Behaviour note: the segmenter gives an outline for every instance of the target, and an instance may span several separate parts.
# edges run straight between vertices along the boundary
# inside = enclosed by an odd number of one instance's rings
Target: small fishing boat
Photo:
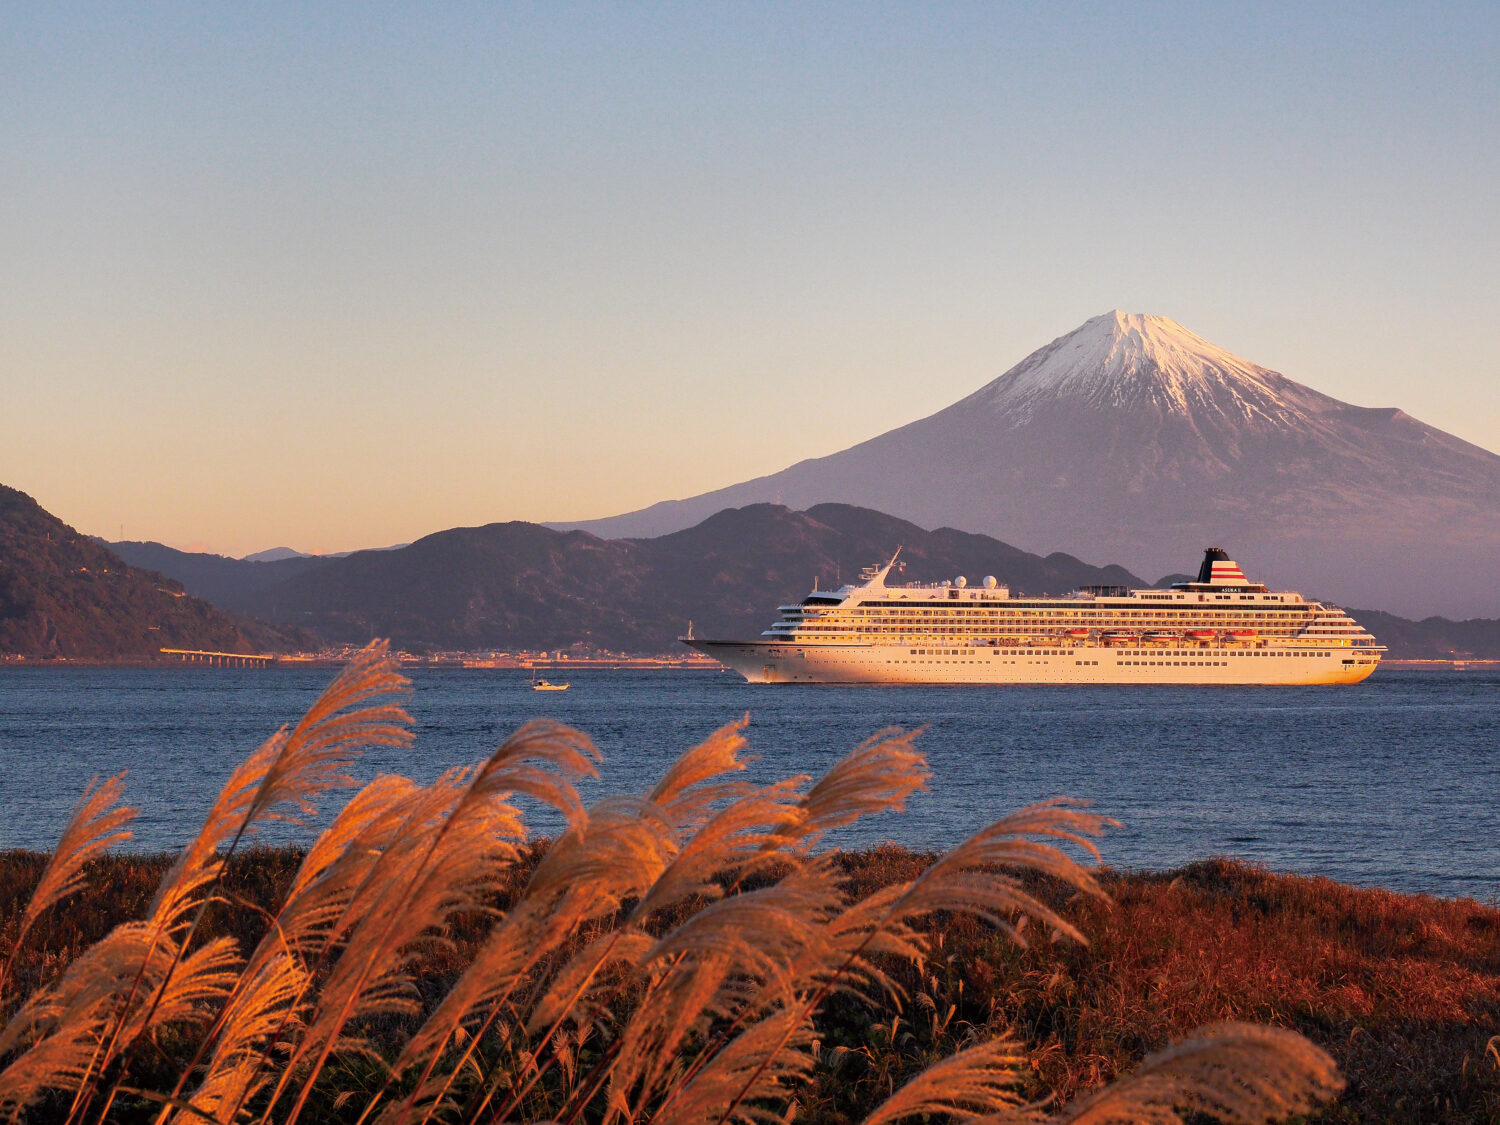
[[[566,682],[559,684],[554,684],[544,678],[538,678],[535,673],[535,668],[532,672],[531,688],[535,691],[561,691],[568,690],[570,684]]]

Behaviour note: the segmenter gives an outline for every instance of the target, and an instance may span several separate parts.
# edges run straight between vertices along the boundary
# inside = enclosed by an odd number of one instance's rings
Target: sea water
[[[448,767],[478,762],[521,722],[545,714],[590,734],[605,756],[601,779],[585,787],[584,797],[646,790],[678,754],[720,726],[748,713],[752,778],[768,781],[793,774],[818,775],[864,739],[886,727],[923,728],[917,742],[933,769],[930,789],[911,799],[905,812],[866,819],[836,838],[840,845],[859,846],[890,840],[918,849],[941,849],[1027,802],[1062,796],[1081,799],[1120,823],[1100,843],[1107,864],[1160,870],[1215,855],[1237,856],[1283,871],[1323,875],[1350,883],[1495,901],[1500,891],[1500,670],[1382,670],[1357,686],[1248,688],[1088,686],[865,687],[749,685],[727,672],[571,672],[569,692],[534,693],[525,672],[484,669],[415,669],[409,702],[417,737],[410,748],[370,750],[355,769],[361,779],[392,771],[427,782]],[[0,668],[0,848],[50,849],[88,780],[126,771],[128,800],[139,809],[132,849],[166,851],[191,838],[232,767],[283,723],[293,723],[334,675],[330,669],[81,668]],[[274,825],[262,835],[269,843],[310,838],[313,829]],[[556,832],[557,819],[531,809],[538,831]]]

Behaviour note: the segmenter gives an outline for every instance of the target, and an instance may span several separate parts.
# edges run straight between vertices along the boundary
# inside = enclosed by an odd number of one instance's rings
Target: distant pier
[[[276,661],[276,655],[236,653],[198,650],[186,650],[167,648],[161,648],[160,652],[165,655],[179,657],[184,663],[202,663],[217,666],[264,667]]]

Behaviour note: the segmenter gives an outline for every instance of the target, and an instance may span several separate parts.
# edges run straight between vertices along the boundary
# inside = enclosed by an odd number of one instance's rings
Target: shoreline
[[[724,667],[712,658],[694,655],[680,657],[655,656],[587,657],[559,659],[487,657],[476,654],[425,658],[407,657],[399,660],[399,667],[486,670],[553,671],[626,671],[630,670],[719,671]],[[214,653],[211,659],[188,660],[152,657],[86,658],[52,657],[32,657],[0,654],[0,668],[239,668],[252,666],[270,668],[342,669],[349,662],[349,654],[325,654],[311,655],[289,654]]]
[[[725,666],[706,656],[635,656],[566,658],[490,657],[477,654],[454,654],[428,658],[401,654],[400,667],[407,668],[543,671],[628,671],[632,670],[721,671]],[[36,657],[0,653],[0,668],[213,668],[259,666],[267,668],[342,668],[350,658],[345,654],[290,654],[214,653],[214,659],[188,660],[158,657],[81,658],[59,657]],[[1432,659],[1421,658],[1385,658],[1377,668],[1435,671],[1500,668],[1500,659],[1482,658]]]
[[[1100,877],[1125,883],[1170,881],[1207,865],[1254,871],[1272,880],[1315,882],[1350,893],[1389,896],[1399,899],[1466,906],[1496,913],[1500,925],[1500,871],[1495,876],[1491,897],[1403,889],[1382,885],[1349,883],[1327,875],[1276,869],[1254,860],[1229,854],[1217,853],[1168,867],[1129,867],[1104,864],[1094,869]],[[941,853],[894,841],[855,847],[828,846],[821,854],[844,857],[875,855],[900,855],[921,863],[934,861]],[[282,843],[248,843],[240,856],[280,865],[299,862],[307,849],[299,845]],[[180,855],[180,849],[134,851],[124,846],[110,851],[100,862],[167,867]],[[21,847],[0,847],[0,870],[13,863],[43,865],[52,853]],[[532,836],[529,847],[547,849],[553,841],[549,836]],[[0,884],[0,930],[5,920],[4,889]]]

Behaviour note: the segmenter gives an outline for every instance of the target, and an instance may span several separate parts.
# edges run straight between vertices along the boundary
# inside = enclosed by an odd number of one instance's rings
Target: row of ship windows
[[[985,629],[1021,627],[1052,628],[1080,626],[1101,629],[1166,627],[1173,628],[1197,627],[1224,628],[1270,623],[1300,627],[1313,626],[1323,630],[1359,628],[1353,621],[1310,621],[1306,618],[1277,615],[1262,615],[1227,619],[1209,619],[1190,617],[1133,619],[1127,622],[1113,619],[1065,618],[1044,621],[1026,617],[990,618],[977,619],[951,618],[917,621],[888,617],[783,619],[776,624],[795,627],[852,628],[876,627],[885,622],[885,627],[909,628],[960,627],[972,629]]]
[[[811,613],[787,616],[787,621],[848,621],[852,619],[875,619],[879,621],[909,621],[913,619],[935,621],[1039,621],[1044,618],[1067,621],[1222,621],[1233,616],[1228,613],[1213,613],[1205,617],[1197,613],[1154,613],[1147,611],[1128,613],[1063,612],[1059,610],[1043,613],[943,613],[939,612],[885,613],[869,609],[853,609],[846,613]],[[1313,619],[1321,624],[1338,625],[1350,620],[1344,616],[1312,616],[1308,613],[1245,613],[1239,618],[1248,621],[1307,621]]]
[[[1288,656],[1293,657],[1329,657],[1333,655],[1330,651],[1262,651],[1227,652],[1225,656],[1248,657]],[[1017,656],[1055,656],[1070,655],[1072,650],[1052,649],[990,649],[991,655],[1004,657]],[[969,656],[974,654],[974,649],[914,649],[909,649],[909,655],[922,656]],[[1142,665],[1163,663],[1169,665],[1179,665],[1184,662],[1172,662],[1121,660],[1120,664]],[[1213,661],[1208,666],[1226,666],[1227,662]],[[1188,665],[1195,666],[1205,663],[1189,661]],[[1096,661],[1074,661],[1078,663],[1099,663]],[[1125,655],[1138,655],[1132,652]]]
[[[1123,666],[1228,666],[1228,661],[1131,661],[1127,660],[1118,662]]]
[[[1222,600],[1210,601],[1177,600],[1170,605],[1101,605],[1097,603],[1026,602],[1007,599],[1002,601],[981,600],[976,603],[962,602],[956,605],[947,601],[921,602],[876,602],[825,604],[801,603],[785,607],[812,612],[946,613],[1047,612],[1073,613],[1098,612],[1113,614],[1170,612],[1177,613],[1193,611],[1217,613],[1239,611],[1260,613],[1297,607],[1304,613],[1323,603],[1289,602],[1279,599],[1229,601],[1226,605]]]
[[[923,630],[921,637],[911,636],[909,630],[886,630],[870,629],[853,631],[803,630],[793,631],[772,630],[771,635],[790,641],[799,640],[833,640],[861,643],[906,643],[919,642],[938,634],[948,644],[958,643],[962,640],[976,640],[983,645],[991,639],[982,631],[974,633],[958,630]],[[1298,635],[1295,630],[1261,629],[1258,635],[1265,639],[1295,639]],[[1340,638],[1334,641],[1346,647],[1364,643],[1357,634],[1348,638]],[[1195,645],[1201,644],[1207,647],[1224,647],[1217,643],[1191,641]],[[1096,647],[1099,641],[1086,645],[1082,642],[1071,647]],[[1324,635],[1313,639],[1321,640],[1326,643],[1334,639]],[[1042,642],[1059,643],[1048,638],[1037,638]],[[1001,641],[996,643],[1017,643]]]
[[[960,628],[968,630],[987,630],[1023,628],[1046,629],[1083,627],[1102,631],[1159,628],[1209,628],[1222,629],[1263,626],[1304,629],[1340,633],[1362,628],[1353,619],[1327,620],[1311,619],[1304,615],[1260,615],[1208,618],[1192,615],[1164,616],[1149,615],[1130,619],[1068,616],[1040,618],[1029,615],[970,617],[941,617],[915,620],[892,615],[870,616],[827,616],[804,618],[790,617],[777,620],[772,625],[788,628],[860,629],[883,628],[908,629]]]
[[[977,589],[966,589],[962,594],[956,589],[950,589],[946,598],[915,598],[903,597],[864,601],[864,604],[904,609],[914,606],[944,606],[952,601],[1001,601],[1017,609],[1045,609],[1062,601],[1070,601],[1074,604],[1102,604],[1092,598],[1051,598],[1045,601],[1029,601],[1025,598],[1007,597],[1002,598]],[[1170,601],[1187,605],[1208,604],[1208,594],[1200,594],[1195,598],[1187,594],[1140,594],[1132,598],[1124,598],[1118,601],[1103,601],[1112,609],[1123,610],[1140,601]],[[1245,606],[1257,606],[1268,603],[1287,604],[1287,594],[1214,594],[1214,601],[1237,601]],[[837,606],[844,603],[840,597],[806,598],[800,602],[806,606]]]
[[[1116,631],[1086,624],[1013,622],[984,622],[924,625],[918,629],[909,623],[882,624],[868,623],[802,623],[777,622],[773,627],[785,631],[834,633],[915,632],[989,633],[1022,630],[1053,630],[1063,628],[1095,628],[1102,632]],[[1237,628],[1244,627],[1303,631],[1294,623],[1249,621],[1235,624],[1215,623],[1211,626],[1195,622],[1177,622],[1164,626],[1159,623],[1132,623],[1126,631],[1135,631],[1159,629],[1180,630],[1196,628]],[[1324,628],[1315,631],[1321,635],[1359,635],[1358,627],[1334,632]]]
[[[788,639],[804,638],[883,641],[888,641],[911,634],[911,630],[870,628],[855,630],[840,630],[805,628],[793,631],[771,630],[778,636],[784,636]],[[922,631],[922,636],[936,635],[977,638],[983,642],[990,630],[931,629]],[[1262,637],[1295,637],[1299,633],[1295,630],[1266,628],[1259,631]],[[1350,634],[1354,639],[1362,635]],[[1325,635],[1316,639],[1330,639]]]

